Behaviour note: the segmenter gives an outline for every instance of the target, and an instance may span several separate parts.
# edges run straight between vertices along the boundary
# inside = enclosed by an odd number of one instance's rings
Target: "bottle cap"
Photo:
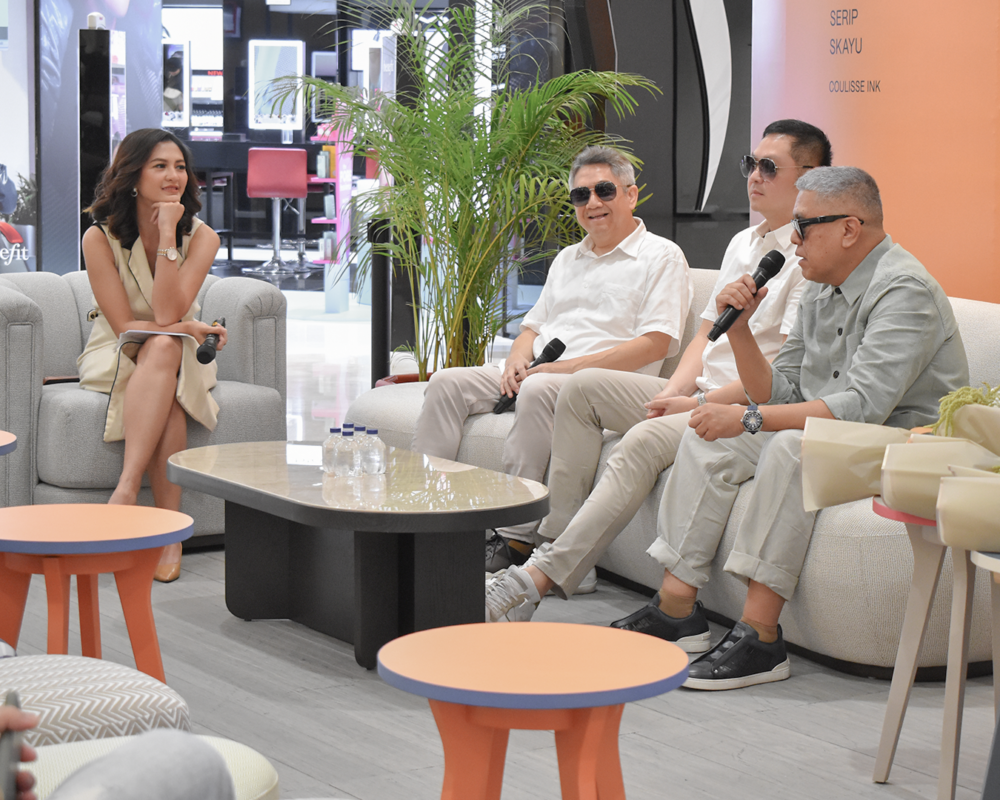
[[[366,427],[363,425],[355,425],[353,429],[357,432],[363,433],[366,431]]]
[[[344,430],[352,429],[355,427],[353,423],[349,422],[345,422],[342,426]]]
[[[368,435],[377,435],[378,433],[378,429],[374,428],[368,428],[367,431]]]
[[[344,429],[342,433],[343,437],[353,437],[354,433],[354,431],[349,429]]]

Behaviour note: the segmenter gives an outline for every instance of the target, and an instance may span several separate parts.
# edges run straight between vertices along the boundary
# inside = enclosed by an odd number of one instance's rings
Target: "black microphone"
[[[553,338],[544,348],[540,355],[531,363],[529,369],[542,364],[552,362],[560,358],[567,346],[558,338]],[[515,404],[517,397],[517,393],[510,397],[502,396],[492,411],[496,414],[500,414],[510,409]]]
[[[772,250],[762,258],[756,270],[751,276],[758,290],[763,286],[780,271],[785,261],[784,255],[777,250]],[[728,305],[718,317],[708,335],[709,341],[715,342],[722,334],[726,333],[743,311]]]
[[[202,364],[209,364],[216,358],[219,335],[212,333],[207,335],[204,342],[197,349],[197,360]],[[221,318],[214,321],[211,325],[225,327],[225,318]]]

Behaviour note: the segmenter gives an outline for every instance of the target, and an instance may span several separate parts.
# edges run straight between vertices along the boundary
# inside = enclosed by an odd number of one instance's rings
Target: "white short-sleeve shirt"
[[[693,288],[686,257],[675,243],[647,231],[641,219],[635,217],[638,228],[610,252],[600,256],[594,254],[590,235],[580,243],[563,249],[553,261],[538,301],[520,324],[521,331],[532,330],[538,334],[533,344],[533,353],[536,358],[550,340],[557,338],[566,344],[563,360],[594,354],[657,330],[672,337],[668,357],[676,354],[693,297]],[[656,361],[636,371],[657,375],[663,361]]]
[[[796,319],[800,298],[805,284],[791,240],[792,228],[791,222],[775,231],[766,231],[767,222],[740,232],[731,241],[726,251],[710,301],[701,315],[702,319],[714,322],[718,315],[716,296],[724,287],[744,274],[752,273],[766,253],[776,249],[785,256],[785,262],[778,274],[767,282],[768,293],[750,320],[750,328],[764,356],[770,360],[776,355],[782,343],[782,337],[789,333]],[[715,342],[709,342],[703,353],[703,371],[696,383],[701,390],[706,392],[740,379],[728,337],[723,335]]]

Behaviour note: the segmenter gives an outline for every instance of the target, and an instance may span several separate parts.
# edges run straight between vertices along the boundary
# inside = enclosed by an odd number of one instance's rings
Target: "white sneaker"
[[[485,622],[513,622],[530,620],[541,599],[532,579],[520,567],[512,566],[505,570],[498,572],[486,586],[485,597]]]
[[[596,568],[592,568],[583,579],[573,595],[579,595],[592,593],[596,591],[597,585],[597,581]],[[534,566],[539,556],[551,550],[552,546],[551,542],[547,541],[539,544],[520,568],[525,569],[529,566]],[[552,595],[555,593],[551,590],[547,594]]]

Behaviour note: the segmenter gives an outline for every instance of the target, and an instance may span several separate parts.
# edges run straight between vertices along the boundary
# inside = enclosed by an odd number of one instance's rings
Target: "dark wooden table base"
[[[290,619],[354,645],[357,662],[367,669],[375,669],[378,648],[396,637],[419,630],[482,621],[484,597],[483,568],[484,530],[443,533],[391,533],[336,530],[304,525],[227,501],[225,506],[226,548],[226,603],[232,614],[243,619]]]

